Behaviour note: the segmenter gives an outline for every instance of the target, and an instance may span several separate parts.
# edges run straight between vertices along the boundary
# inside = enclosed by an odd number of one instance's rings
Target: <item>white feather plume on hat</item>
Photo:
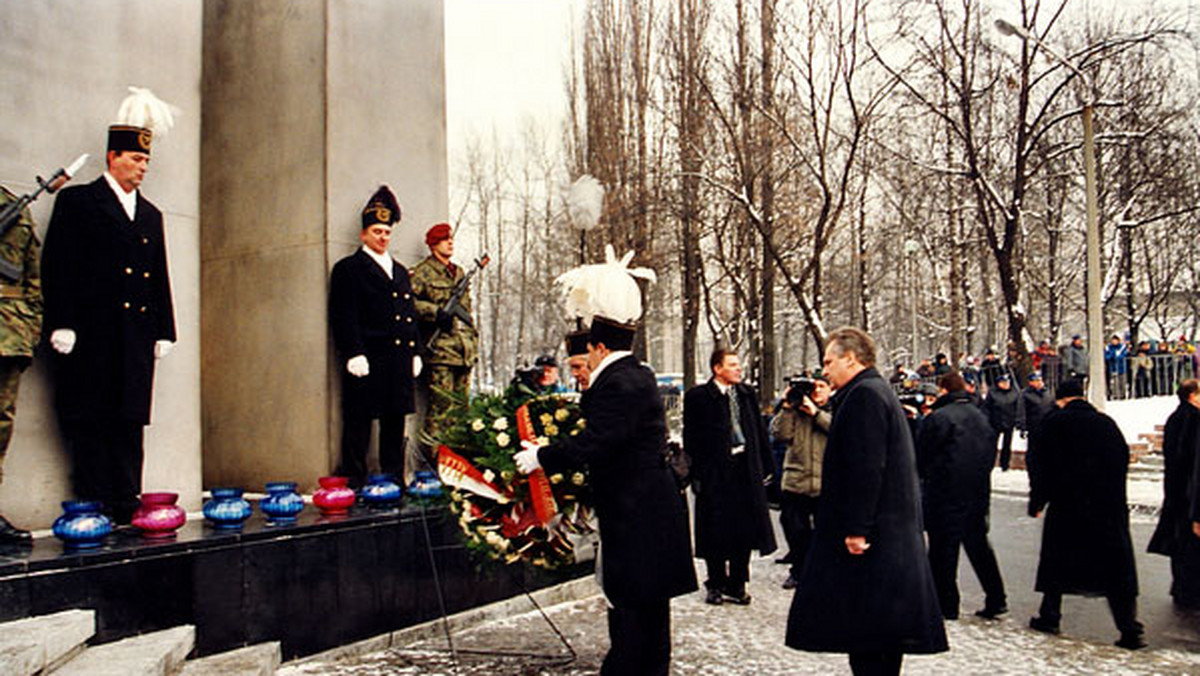
[[[582,230],[590,230],[598,225],[603,211],[603,201],[605,190],[601,184],[595,177],[585,174],[575,181],[567,191],[566,202],[567,217],[570,223],[575,227]]]
[[[635,252],[629,251],[619,261],[611,244],[605,247],[605,263],[579,266],[560,275],[555,281],[564,295],[566,308],[569,317],[582,319],[588,324],[595,315],[624,324],[635,323],[642,315],[641,293],[635,278],[656,282],[655,272],[648,268],[628,268]]]
[[[164,137],[174,124],[175,115],[179,114],[179,109],[156,97],[150,89],[129,86],[130,93],[123,101],[117,113],[116,123],[149,129],[155,137]]]

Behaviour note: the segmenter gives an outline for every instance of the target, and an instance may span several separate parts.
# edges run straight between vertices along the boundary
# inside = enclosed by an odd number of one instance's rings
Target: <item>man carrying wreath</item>
[[[592,320],[588,340],[589,387],[581,397],[581,408],[587,423],[583,432],[542,448],[529,443],[514,458],[520,471],[528,475],[540,467],[552,474],[586,466],[590,472],[601,543],[597,574],[609,605],[608,621],[611,644],[600,674],[668,674],[670,665],[670,599],[697,590],[686,512],[665,459],[666,441],[665,412],[653,372],[630,352],[641,311],[640,291],[631,274],[653,279],[652,271],[625,269],[631,255],[618,262],[609,247],[606,264],[579,267],[560,278],[577,305]],[[591,292],[604,287],[603,295]]]

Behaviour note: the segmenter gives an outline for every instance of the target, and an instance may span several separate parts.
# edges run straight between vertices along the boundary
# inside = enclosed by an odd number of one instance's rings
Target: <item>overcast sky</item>
[[[541,124],[559,128],[565,111],[564,70],[570,47],[571,9],[579,0],[446,0],[446,51],[448,128],[451,162],[461,152],[469,135],[490,136],[493,125],[500,135],[516,137],[527,115]]]

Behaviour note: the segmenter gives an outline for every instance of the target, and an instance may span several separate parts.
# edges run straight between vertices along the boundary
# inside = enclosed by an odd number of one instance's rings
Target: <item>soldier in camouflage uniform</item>
[[[436,439],[448,410],[468,400],[471,370],[478,358],[477,330],[460,319],[446,313],[443,309],[458,282],[466,275],[463,269],[450,261],[455,247],[450,225],[443,223],[431,227],[426,235],[426,243],[432,253],[412,269],[411,280],[417,312],[422,323],[420,335],[434,337],[428,346],[429,404],[425,420],[425,435]],[[464,294],[461,303],[467,314],[471,312],[469,294]]]
[[[23,272],[19,280],[0,279],[0,481],[3,481],[3,462],[13,431],[16,402],[21,372],[31,364],[34,349],[40,338],[43,312],[40,273],[40,245],[30,213],[27,208],[22,211],[19,220],[0,237],[0,258]],[[32,538],[27,531],[18,529],[0,515],[0,543],[29,542]],[[0,185],[0,206],[16,201],[17,197]]]

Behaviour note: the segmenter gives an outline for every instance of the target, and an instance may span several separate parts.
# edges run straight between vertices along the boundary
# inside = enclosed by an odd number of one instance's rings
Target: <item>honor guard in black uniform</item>
[[[362,247],[333,266],[330,285],[329,316],[341,374],[343,426],[339,475],[348,476],[353,486],[361,486],[365,481],[372,419],[380,420],[379,457],[381,470],[403,482],[405,470],[405,416],[414,410],[414,379],[422,366],[416,354],[419,343],[417,317],[408,270],[388,254],[387,249],[394,224],[400,222],[401,210],[390,188],[381,185],[362,211]]]
[[[166,356],[177,339],[162,214],[139,190],[149,166],[152,138],[169,127],[170,116],[147,114],[145,109],[166,106],[146,90],[136,90],[121,108],[123,123],[109,126],[105,174],[88,185],[65,188],[58,194],[47,231],[42,261],[45,323],[54,352],[51,363],[55,408],[72,463],[72,480],[76,498],[101,501],[119,525],[129,523],[142,487],[144,425],[150,423],[152,392],[156,360]]]

